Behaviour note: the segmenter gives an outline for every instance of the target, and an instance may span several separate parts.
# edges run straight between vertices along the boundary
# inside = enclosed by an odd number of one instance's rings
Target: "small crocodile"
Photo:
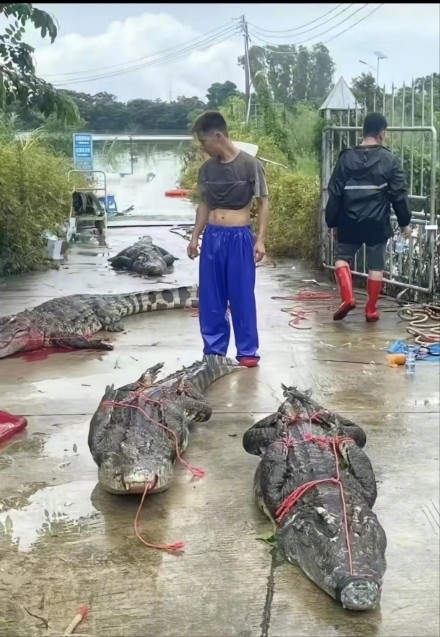
[[[100,331],[115,332],[122,332],[124,327],[121,321],[124,317],[140,313],[171,309],[198,308],[198,285],[189,286],[151,291],[134,292],[123,294],[107,294],[103,295],[81,294],[61,297],[49,300],[30,310],[0,318],[0,358],[5,358],[19,352],[35,350],[46,347],[56,346],[68,349],[88,349],[113,350],[111,343],[90,337]]]
[[[149,277],[163,276],[174,263],[178,259],[164,249],[152,243],[152,236],[145,236],[140,238],[137,242],[121,251],[116,255],[107,260],[115,270],[126,270],[141,275]]]
[[[101,402],[90,423],[88,442],[93,459],[98,466],[98,477],[100,485],[111,494],[143,493],[148,486],[150,493],[162,492],[169,488],[172,482],[175,459],[187,448],[189,436],[188,425],[192,422],[207,422],[213,411],[203,394],[212,383],[224,376],[244,368],[240,367],[230,359],[210,354],[189,367],[172,374],[156,383],[157,376],[163,366],[162,362],[148,369],[137,382],[119,388],[107,387]]]
[[[274,524],[278,550],[287,561],[300,567],[313,582],[348,609],[357,611],[373,609],[380,601],[382,580],[386,567],[385,553],[387,542],[385,533],[372,509],[377,493],[375,477],[370,460],[354,439],[364,443],[365,436],[360,428],[345,419],[343,426],[333,412],[311,409],[310,392],[304,394],[293,387],[283,387],[285,400],[277,412],[257,423],[243,434],[243,446],[247,452],[261,457],[254,479],[254,495],[260,508]]]

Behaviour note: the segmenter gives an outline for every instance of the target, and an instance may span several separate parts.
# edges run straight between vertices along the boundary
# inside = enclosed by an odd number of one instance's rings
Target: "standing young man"
[[[365,244],[368,272],[367,290],[368,299],[365,309],[365,317],[368,322],[376,322],[379,318],[377,303],[382,287],[387,241],[393,234],[391,223],[391,205],[393,206],[402,234],[407,237],[411,236],[411,211],[406,184],[400,160],[389,150],[383,146],[387,127],[387,122],[384,116],[378,113],[370,113],[365,118],[363,128],[363,141],[361,145],[341,152],[328,186],[329,197],[326,208],[325,218],[328,227],[336,229],[335,272],[340,291],[342,303],[333,316],[334,320],[342,320],[355,306],[350,266],[358,250]]]
[[[259,160],[236,148],[229,139],[227,125],[222,115],[215,111],[206,111],[196,121],[192,129],[203,149],[210,157],[200,168],[198,180],[199,198],[194,229],[188,248],[188,255],[192,260],[198,256],[198,242],[200,235],[204,231],[200,256],[199,279],[199,319],[205,354],[226,355],[230,337],[230,327],[226,309],[229,301],[239,364],[248,367],[258,366],[259,357],[258,352],[259,343],[257,327],[256,305],[254,292],[256,265],[265,256],[265,237],[268,220],[268,193],[264,170]],[[255,242],[251,231],[250,210],[254,195],[258,203],[258,234]]]

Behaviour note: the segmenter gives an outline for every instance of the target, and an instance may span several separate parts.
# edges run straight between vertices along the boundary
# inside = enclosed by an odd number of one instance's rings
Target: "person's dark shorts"
[[[385,268],[385,263],[387,242],[370,246],[366,246],[366,261],[368,270],[372,270],[383,271]],[[348,262],[352,267],[356,253],[359,251],[363,244],[349,244],[337,242],[335,248],[335,261],[340,260]]]

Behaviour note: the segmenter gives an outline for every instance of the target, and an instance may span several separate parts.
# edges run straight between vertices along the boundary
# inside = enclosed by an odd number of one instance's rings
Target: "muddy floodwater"
[[[0,448],[0,635],[7,637],[60,636],[83,603],[91,609],[74,634],[98,637],[317,637],[414,637],[439,636],[439,365],[418,361],[414,378],[408,379],[403,368],[388,368],[385,349],[393,340],[405,338],[405,323],[398,321],[395,311],[383,311],[380,323],[365,325],[361,293],[358,308],[343,323],[333,323],[330,308],[337,300],[306,304],[316,309],[303,330],[289,326],[290,314],[280,311],[301,303],[270,298],[291,295],[305,287],[336,294],[332,282],[292,261],[257,268],[257,295],[261,348],[261,367],[221,379],[207,391],[215,413],[210,421],[193,426],[185,461],[206,471],[204,478],[194,478],[182,467],[176,466],[174,486],[165,493],[147,497],[140,519],[141,532],[152,541],[163,543],[185,542],[184,554],[176,555],[144,547],[135,537],[133,525],[140,498],[107,495],[97,486],[97,470],[87,447],[88,424],[108,384],[122,385],[137,379],[146,368],[163,360],[165,374],[194,361],[202,354],[197,318],[191,312],[171,311],[126,318],[124,333],[109,335],[115,350],[108,352],[80,351],[14,357],[0,361],[0,409],[27,416],[28,429]],[[345,612],[293,566],[278,562],[260,536],[272,530],[254,503],[251,487],[257,459],[243,452],[241,434],[253,423],[278,408],[282,383],[312,389],[317,400],[362,425],[368,436],[366,448],[378,478],[378,496],[375,510],[388,536],[387,562],[380,609],[360,614]],[[154,241],[179,257],[174,269],[159,284],[109,270],[105,259],[147,232],[136,227],[109,229],[109,249],[75,247],[60,270],[0,280],[1,314],[22,310],[50,298],[76,292],[105,293],[192,284],[197,281],[197,265],[185,259],[186,242],[164,227],[151,229]],[[135,176],[113,179],[119,208],[134,204],[146,216],[190,220],[193,213],[188,203],[165,200],[159,193],[175,186],[176,170],[160,171],[156,166],[156,195],[144,201],[151,184],[134,187]],[[394,304],[382,300],[382,310],[392,310]]]

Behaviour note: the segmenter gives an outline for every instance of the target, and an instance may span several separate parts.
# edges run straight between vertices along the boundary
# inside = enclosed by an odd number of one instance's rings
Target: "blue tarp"
[[[421,346],[417,345],[413,347],[416,355],[416,360],[421,360],[435,362],[440,363],[440,343],[428,344],[430,345]],[[407,355],[408,351],[408,344],[403,341],[396,341],[391,344],[387,351],[388,353],[393,354],[403,353],[403,354]]]

